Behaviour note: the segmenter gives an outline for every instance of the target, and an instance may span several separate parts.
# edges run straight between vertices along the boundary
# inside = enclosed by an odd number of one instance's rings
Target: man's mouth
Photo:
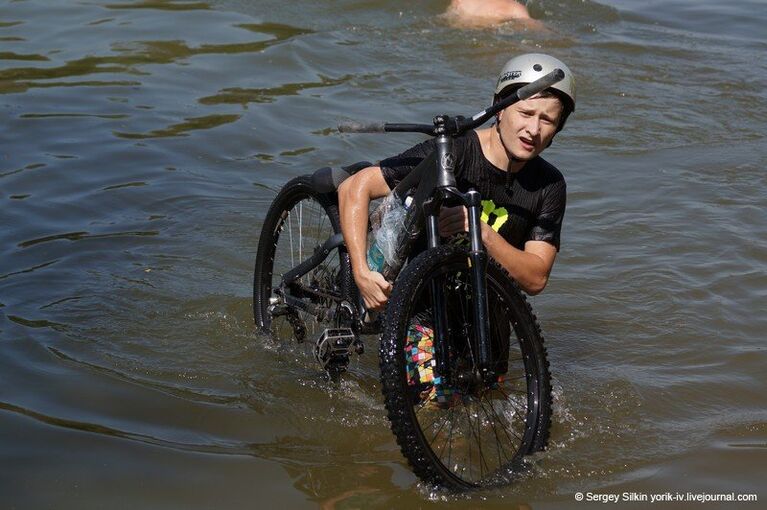
[[[523,137],[519,138],[522,143],[524,148],[530,150],[534,149],[535,146],[533,140]]]

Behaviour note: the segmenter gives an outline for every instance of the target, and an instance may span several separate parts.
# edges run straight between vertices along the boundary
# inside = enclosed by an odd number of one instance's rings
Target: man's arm
[[[482,238],[490,256],[498,262],[517,282],[524,291],[531,295],[539,294],[545,288],[556,257],[557,251],[555,246],[546,241],[527,241],[522,251],[511,245],[490,227],[483,223]]]
[[[366,168],[354,174],[342,182],[338,190],[339,206],[342,231],[347,249],[349,253],[355,282],[368,309],[381,309],[385,304],[391,291],[391,284],[387,282],[381,274],[370,270],[367,264],[367,239],[369,208],[370,201],[387,195],[390,191],[389,187],[383,177],[380,166]]]
[[[510,244],[498,233],[485,223],[481,221],[482,241],[491,257],[497,261],[517,282],[524,291],[531,295],[539,294],[545,287],[556,257],[557,250],[555,246],[546,241],[527,241],[523,250],[519,250]],[[442,209],[439,221],[440,235],[447,236],[468,230],[468,216],[464,206]]]

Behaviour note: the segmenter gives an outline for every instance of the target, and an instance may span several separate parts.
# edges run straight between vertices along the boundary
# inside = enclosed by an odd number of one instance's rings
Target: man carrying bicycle
[[[491,257],[496,260],[528,294],[538,294],[546,286],[560,243],[560,234],[566,199],[566,188],[563,176],[555,167],[541,158],[540,153],[548,147],[575,107],[575,81],[569,68],[557,59],[543,54],[525,54],[509,60],[502,69],[495,90],[495,101],[499,100],[559,67],[566,73],[564,79],[535,96],[511,105],[497,114],[497,121],[493,126],[469,132],[455,139],[455,174],[459,189],[464,192],[471,188],[478,190],[483,198],[482,241]],[[394,157],[383,160],[376,166],[365,168],[344,181],[338,191],[342,231],[350,257],[355,282],[368,309],[381,309],[386,303],[392,287],[381,274],[370,270],[366,259],[368,212],[370,200],[387,195],[417,164],[436,149],[434,139],[417,145]],[[439,220],[440,236],[447,237],[469,230],[466,207],[442,208]]]

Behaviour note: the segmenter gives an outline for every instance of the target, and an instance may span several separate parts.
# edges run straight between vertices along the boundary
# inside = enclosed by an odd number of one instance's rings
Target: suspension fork
[[[430,281],[430,291],[432,298],[434,326],[435,330],[436,372],[442,378],[445,385],[449,385],[451,377],[449,369],[449,346],[446,302],[443,283],[435,278]],[[438,226],[438,216],[441,203],[441,199],[433,200],[429,199],[424,205],[427,220],[426,224],[427,230],[428,249],[437,248],[440,243],[440,238]]]
[[[492,356],[489,335],[489,321],[487,297],[487,270],[488,256],[481,238],[481,194],[473,189],[464,195],[467,204],[470,242],[470,248],[469,257],[471,269],[472,293],[472,300],[474,311],[474,327],[475,351],[478,355],[480,373],[484,383],[491,383],[495,373],[491,369],[491,360]]]
[[[435,248],[441,243],[438,227],[438,215],[443,201],[450,196],[456,197],[467,207],[468,215],[470,248],[469,259],[472,293],[471,298],[473,309],[472,351],[478,362],[481,377],[485,383],[493,382],[494,374],[492,367],[492,355],[489,336],[489,319],[487,297],[487,270],[488,256],[481,238],[481,194],[473,189],[465,194],[459,192],[454,188],[444,188],[437,195],[424,203],[424,210],[427,220],[428,249]],[[449,366],[449,349],[447,311],[444,287],[440,281],[432,279],[430,291],[432,297],[435,334],[437,372],[448,383],[451,377]]]

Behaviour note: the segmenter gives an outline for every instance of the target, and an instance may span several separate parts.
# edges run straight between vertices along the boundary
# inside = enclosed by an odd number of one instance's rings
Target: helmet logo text
[[[504,73],[499,77],[498,83],[504,82],[509,80],[513,80],[518,78],[522,76],[522,71],[509,71]]]

